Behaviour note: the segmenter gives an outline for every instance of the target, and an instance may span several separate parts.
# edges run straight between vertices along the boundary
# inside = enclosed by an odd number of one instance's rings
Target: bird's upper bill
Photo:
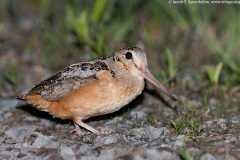
[[[172,99],[172,100],[177,101],[177,99],[168,91],[166,89],[157,79],[153,76],[147,68],[146,68],[142,71],[141,72],[141,76],[148,80],[150,82],[162,91]]]

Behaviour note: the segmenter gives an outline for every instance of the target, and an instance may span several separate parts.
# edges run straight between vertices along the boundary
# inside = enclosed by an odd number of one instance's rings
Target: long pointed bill
[[[172,100],[177,101],[177,100],[171,93],[167,91],[165,87],[153,76],[147,68],[145,70],[141,72],[141,76],[148,80],[150,82],[162,91],[172,99]]]

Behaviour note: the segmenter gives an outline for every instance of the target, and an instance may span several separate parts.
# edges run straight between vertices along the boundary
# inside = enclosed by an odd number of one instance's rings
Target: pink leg
[[[75,133],[75,137],[76,135],[83,136],[84,135],[84,131],[83,133],[82,131],[78,125],[78,123],[77,125],[74,121],[74,128],[75,126],[74,131],[73,129],[70,133],[76,132]]]
[[[73,122],[80,126],[90,131],[95,134],[100,136],[105,135],[110,133],[106,132],[102,132],[97,130],[83,122],[81,121],[83,120],[78,120]]]

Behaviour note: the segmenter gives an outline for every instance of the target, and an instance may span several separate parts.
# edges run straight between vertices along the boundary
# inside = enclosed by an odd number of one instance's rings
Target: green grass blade
[[[205,64],[204,68],[208,77],[211,84],[215,83],[214,82],[214,71],[210,66],[206,65]]]
[[[214,77],[214,82],[215,84],[219,84],[219,80],[220,74],[222,70],[223,64],[221,61],[217,66],[215,70]]]
[[[170,78],[174,77],[175,72],[174,65],[174,59],[172,51],[168,48],[166,50],[167,55],[168,67],[168,69]]]
[[[100,16],[103,11],[104,7],[108,1],[106,0],[99,0],[95,1],[95,2],[93,10],[92,19],[93,23],[97,24],[95,23],[99,22]]]

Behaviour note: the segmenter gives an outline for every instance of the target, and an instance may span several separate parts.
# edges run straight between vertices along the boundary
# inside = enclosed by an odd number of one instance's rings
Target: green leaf
[[[189,151],[187,150],[181,150],[183,149],[179,150],[179,154],[182,159],[185,160],[193,160],[193,157],[191,156]]]
[[[206,72],[210,82],[212,85],[217,85],[219,84],[219,80],[220,74],[222,70],[223,64],[224,63],[220,62],[215,69],[207,65],[204,66]]]
[[[104,33],[100,33],[99,35],[98,33],[97,40],[97,52],[101,54],[101,56],[105,56],[103,54],[104,45],[105,35]]]
[[[191,119],[192,120],[188,120],[190,121],[188,122],[190,126],[192,131],[194,131],[195,127],[195,122]]]
[[[73,25],[72,23],[73,28],[77,34],[80,41],[82,40],[83,41],[88,44],[92,46],[94,46],[94,44],[91,40],[90,36],[89,35],[89,28],[88,23],[87,19],[88,21],[88,16],[87,11],[83,11],[80,16],[80,17],[77,18],[73,20]]]
[[[106,0],[96,0],[94,6],[93,10],[92,19],[93,23],[97,24],[95,23],[99,22],[100,16],[104,8],[104,7],[108,1]]]
[[[174,61],[174,59],[172,51],[168,48],[166,48],[167,57],[168,63],[168,69],[170,78],[173,78],[175,74]]]
[[[73,25],[74,17],[74,12],[72,7],[68,5],[67,7],[66,5],[65,14],[65,24],[68,30],[71,30],[73,26],[71,25]]]
[[[7,128],[8,127],[4,126],[3,125],[1,133],[5,133],[5,132]]]
[[[219,84],[219,80],[220,74],[222,70],[223,64],[221,61],[217,66],[215,70],[214,79],[215,84]]]
[[[171,122],[174,128],[177,130],[177,125],[175,121],[173,120],[171,120]]]
[[[210,66],[206,65],[207,66],[204,66],[206,72],[210,82],[212,85],[214,82],[214,72],[212,68]]]

